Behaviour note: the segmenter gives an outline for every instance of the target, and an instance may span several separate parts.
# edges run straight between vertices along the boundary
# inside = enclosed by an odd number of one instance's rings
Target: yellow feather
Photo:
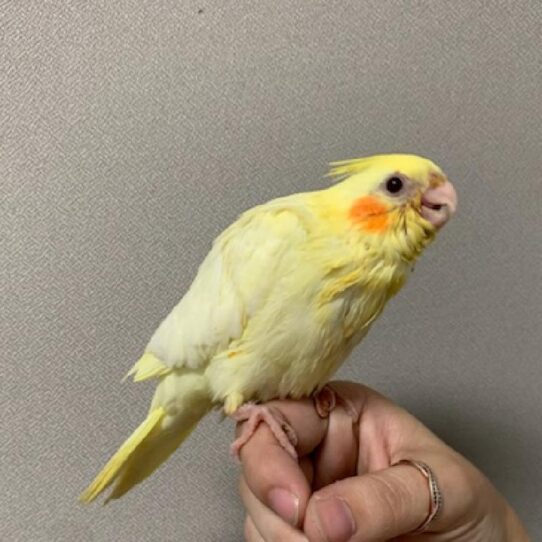
[[[364,157],[366,158],[348,159],[349,160],[335,161],[330,163],[330,170],[327,176],[335,178],[338,181],[347,176],[359,173],[370,167],[371,163],[374,163],[376,157]]]
[[[165,411],[161,406],[151,412],[144,421],[125,442],[117,452],[112,457],[90,485],[80,496],[79,500],[84,503],[90,503],[105,489],[113,482],[131,455],[158,423],[162,420],[165,415]]]
[[[90,503],[114,481],[115,485],[106,502],[119,497],[147,477],[163,463],[188,436],[202,417],[211,409],[212,405],[209,394],[208,383],[202,372],[182,369],[173,371],[161,378],[152,401],[150,411],[146,419],[124,443],[80,497],[80,501]]]
[[[133,366],[123,379],[123,381],[133,375],[133,382],[139,382],[158,377],[164,376],[172,371],[172,369],[159,360],[155,355],[147,351]]]

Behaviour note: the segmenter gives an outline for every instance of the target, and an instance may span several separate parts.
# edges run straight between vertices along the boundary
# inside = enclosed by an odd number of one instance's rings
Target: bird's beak
[[[421,201],[421,209],[420,214],[434,226],[440,228],[452,217],[456,210],[457,206],[457,195],[453,185],[447,180],[444,181],[435,186],[428,189],[422,194]]]

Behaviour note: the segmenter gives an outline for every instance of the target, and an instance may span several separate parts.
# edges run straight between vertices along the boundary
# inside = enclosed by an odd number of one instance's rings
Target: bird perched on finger
[[[440,168],[429,159],[395,153],[333,163],[329,174],[337,181],[326,189],[281,197],[247,211],[216,239],[188,291],[157,328],[140,359],[127,374],[136,382],[156,380],[157,386],[147,417],[119,449],[79,499],[88,503],[114,483],[109,499],[117,499],[153,472],[186,438],[204,415],[216,407],[238,420],[248,420],[232,448],[237,453],[260,422],[267,423],[281,444],[295,457],[295,435],[286,421],[260,403],[276,398],[300,398],[319,393],[353,348],[361,341],[390,298],[402,288],[416,259],[455,212],[457,201],[455,190]]]

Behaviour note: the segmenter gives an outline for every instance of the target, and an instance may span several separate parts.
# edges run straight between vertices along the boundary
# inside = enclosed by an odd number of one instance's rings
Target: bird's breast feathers
[[[247,399],[257,394],[263,400],[279,395],[304,396],[323,384],[364,335],[391,295],[403,279],[395,267],[369,261],[375,256],[367,253],[367,247],[357,245],[324,227],[299,195],[274,201],[245,213],[216,240],[188,292],[159,327],[145,350],[168,367],[206,368],[216,399],[221,400],[232,392],[241,391]]]

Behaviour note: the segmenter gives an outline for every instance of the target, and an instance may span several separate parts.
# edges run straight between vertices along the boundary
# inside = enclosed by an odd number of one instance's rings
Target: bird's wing
[[[228,348],[231,341],[240,338],[248,321],[264,304],[278,278],[289,272],[299,255],[298,248],[307,237],[307,222],[312,219],[306,208],[296,200],[289,196],[255,208],[245,213],[216,239],[211,250],[201,265],[191,287],[179,303],[159,326],[148,344],[145,354],[129,373],[137,381],[166,374],[173,368],[187,368],[194,369],[205,367],[212,357]]]

